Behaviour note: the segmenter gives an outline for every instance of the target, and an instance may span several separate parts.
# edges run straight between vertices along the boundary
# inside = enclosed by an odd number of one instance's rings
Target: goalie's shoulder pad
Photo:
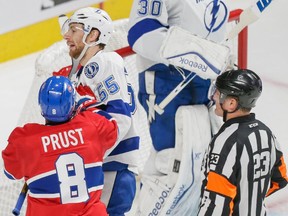
[[[169,61],[169,63],[180,67],[196,73],[199,76],[204,79],[215,79],[221,72],[225,70],[229,61],[230,51],[230,47],[205,39],[193,34],[188,31],[176,26],[169,29],[166,37],[162,44],[160,51],[161,56]]]

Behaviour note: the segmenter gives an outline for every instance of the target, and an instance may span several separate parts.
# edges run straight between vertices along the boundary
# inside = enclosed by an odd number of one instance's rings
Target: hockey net
[[[44,118],[40,115],[40,111],[37,103],[38,93],[40,86],[48,77],[52,75],[52,72],[60,70],[63,66],[71,65],[71,61],[65,41],[59,41],[46,49],[37,57],[35,64],[35,73],[32,86],[31,87],[18,123],[18,125],[22,125],[28,122],[35,122],[44,123]],[[115,31],[108,46],[104,49],[111,50],[116,50],[124,59],[126,68],[129,74],[131,81],[136,93],[138,92],[138,72],[136,64],[136,56],[128,45],[127,38],[127,31],[128,19],[121,20],[115,21],[114,22]],[[1,171],[0,178],[0,216],[12,215],[12,211],[16,203],[24,181],[10,181]],[[150,149],[152,144],[148,128],[148,124],[145,112],[137,100],[138,110],[137,119],[139,128],[140,142],[140,170],[143,169],[145,163],[149,155]],[[238,62],[238,66],[241,68],[246,68],[247,64],[247,27],[238,36],[238,37],[229,44],[235,56],[237,56]],[[242,10],[233,10],[230,14],[231,29],[235,25]],[[26,202],[24,202],[20,215],[25,215],[26,207]],[[0,165],[3,171],[3,164],[0,164]]]

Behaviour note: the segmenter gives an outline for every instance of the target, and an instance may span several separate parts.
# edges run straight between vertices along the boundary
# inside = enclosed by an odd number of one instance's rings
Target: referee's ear
[[[231,97],[226,97],[225,102],[226,100],[226,105],[225,107],[228,112],[233,112],[237,110],[238,108],[238,104],[239,106],[237,98]]]

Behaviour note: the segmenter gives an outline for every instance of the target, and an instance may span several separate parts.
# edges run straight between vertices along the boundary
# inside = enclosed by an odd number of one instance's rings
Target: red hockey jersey
[[[100,202],[100,198],[103,186],[103,176],[102,167],[103,157],[106,150],[115,144],[117,137],[117,125],[113,118],[108,114],[99,110],[85,111],[79,114],[67,123],[56,125],[26,124],[25,126],[16,128],[11,134],[9,138],[7,147],[3,150],[2,155],[4,163],[5,174],[12,179],[19,179],[24,178],[28,185],[29,189],[27,211],[26,215],[30,216],[35,215],[39,215],[43,216],[48,215],[96,215],[98,216],[107,215],[105,205]]]

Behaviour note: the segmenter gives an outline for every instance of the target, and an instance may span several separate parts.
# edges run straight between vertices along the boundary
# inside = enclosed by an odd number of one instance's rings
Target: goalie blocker
[[[168,30],[168,34],[162,44],[160,51],[160,56],[168,60],[170,64],[183,68],[195,73],[199,76],[204,79],[214,79],[231,64],[230,59],[230,47],[216,43],[199,37],[179,27],[174,26]]]
[[[139,195],[139,200],[136,215],[162,215],[160,216],[169,215],[177,216],[190,215],[197,215],[200,197],[202,178],[200,177],[202,161],[205,151],[211,139],[210,113],[205,105],[191,105],[179,107],[176,114],[176,141],[175,148],[167,149],[157,152],[151,153],[150,158],[155,156],[155,160],[155,165],[150,163],[146,174],[144,173],[141,181],[142,185]],[[157,174],[151,175],[153,168]]]

